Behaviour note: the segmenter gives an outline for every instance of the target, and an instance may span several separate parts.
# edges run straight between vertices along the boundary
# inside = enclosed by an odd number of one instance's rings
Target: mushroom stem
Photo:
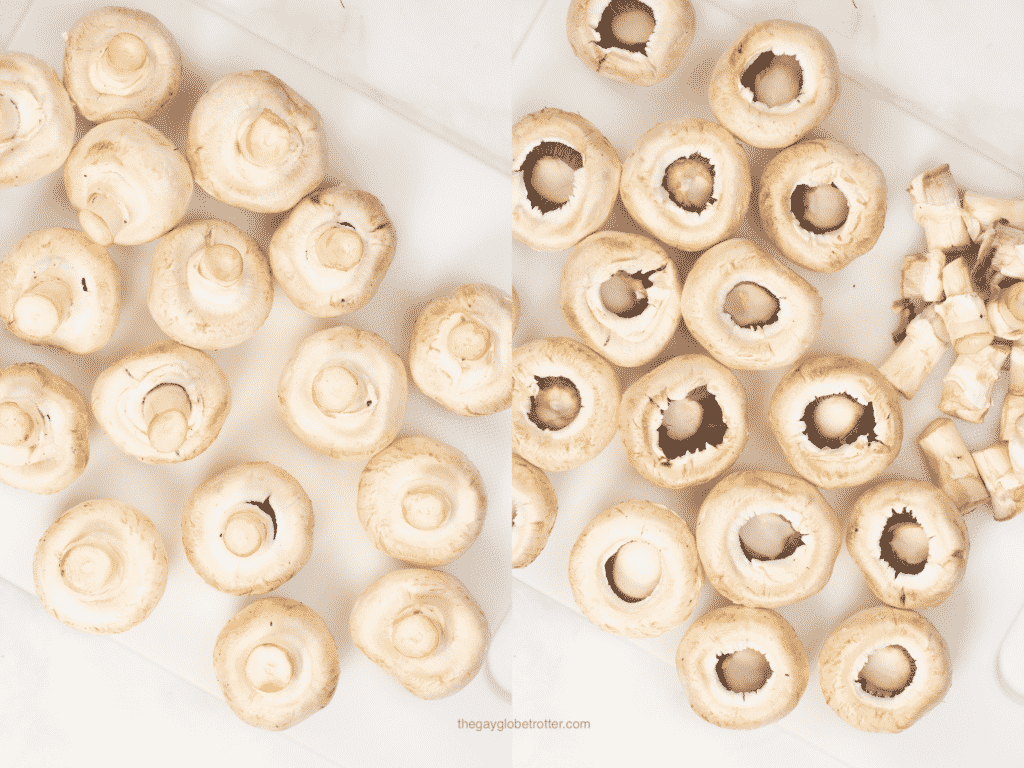
[[[989,494],[981,478],[973,458],[952,420],[948,418],[937,418],[919,435],[918,444],[936,484],[953,499],[961,513],[965,514],[976,507],[989,501]]]
[[[862,679],[865,691],[872,695],[884,697],[898,692],[907,686],[911,681],[914,669],[913,661],[902,646],[890,645],[871,652],[865,665],[859,673],[859,679]]]
[[[6,142],[12,140],[17,134],[20,124],[20,113],[16,105],[10,98],[0,95],[0,142]]]
[[[325,367],[315,377],[312,386],[312,396],[314,403],[324,414],[332,415],[344,412],[356,403],[361,391],[360,380],[349,368],[339,364]]]
[[[292,658],[288,651],[279,645],[272,643],[264,643],[253,647],[245,661],[245,674],[251,685],[256,689],[264,693],[275,693],[285,688],[292,680],[295,672]]]
[[[146,65],[148,58],[147,48],[144,42],[134,34],[124,32],[113,35],[102,55],[102,59],[105,65],[116,75],[122,77],[135,74]]]
[[[474,361],[480,359],[492,345],[491,334],[487,327],[469,318],[464,318],[449,332],[447,344],[450,353],[457,358],[464,361]]]
[[[434,652],[440,642],[442,634],[441,630],[432,618],[418,610],[415,609],[396,618],[392,626],[392,642],[396,650],[403,656],[416,659],[423,658]]]
[[[707,204],[711,197],[713,189],[713,176],[709,163],[701,157],[684,157],[674,161],[667,167],[663,181],[663,185],[677,205],[689,210],[700,210]]]
[[[13,309],[13,324],[22,334],[32,339],[44,340],[50,338],[66,319],[72,303],[71,291],[64,281],[56,278],[44,278],[31,286],[16,302]]]
[[[906,336],[877,370],[906,398],[911,400],[945,353],[948,343],[944,325],[933,308],[929,306],[922,314],[911,320],[906,329]]]
[[[162,453],[176,452],[184,443],[188,430],[188,421],[191,414],[191,402],[184,388],[177,384],[165,383],[155,387],[146,394],[143,403],[143,417],[148,426],[147,431],[150,443],[154,449]]]
[[[248,557],[260,549],[266,539],[267,531],[262,512],[249,506],[231,515],[226,522],[223,532],[223,541],[226,548],[233,554],[239,557]]]
[[[36,421],[32,417],[21,405],[12,401],[0,402],[0,444],[12,447],[22,446],[30,442],[37,429]]]
[[[994,224],[990,241],[990,245],[992,253],[992,268],[1007,277],[1024,278],[1024,230],[1001,221]]]
[[[612,19],[611,26],[612,33],[617,40],[626,45],[635,45],[647,43],[655,28],[655,20],[650,13],[641,8],[631,8],[618,14]]]
[[[973,452],[972,456],[979,471],[983,481],[991,496],[991,501],[995,520],[1000,521],[1011,519],[1024,510],[1024,484],[1015,472],[1007,443],[999,442],[980,451]]]
[[[360,262],[363,252],[363,240],[354,229],[346,226],[336,225],[327,228],[321,233],[316,242],[315,249],[317,258],[324,267],[343,271],[350,270]]]
[[[411,491],[404,496],[401,503],[403,517],[410,525],[418,530],[424,531],[435,530],[443,525],[451,511],[449,499],[440,489],[432,488],[422,488]]]
[[[698,401],[688,397],[670,400],[662,415],[662,423],[669,438],[673,440],[684,440],[692,436],[699,430],[703,416],[703,408]]]
[[[736,693],[751,693],[758,690],[764,685],[771,673],[771,668],[763,654],[753,649],[747,648],[725,656],[719,663],[722,681],[726,688]]]
[[[770,108],[780,106],[793,100],[799,95],[802,70],[794,55],[775,55],[768,66],[756,75],[754,89],[755,99]]]
[[[571,166],[558,157],[546,155],[539,158],[534,166],[531,176],[530,182],[536,192],[552,203],[559,204],[565,204],[571,197],[574,189],[575,173]]]
[[[751,282],[740,282],[729,291],[722,308],[732,319],[736,325],[744,328],[766,324],[779,311],[779,303],[777,298],[761,286]]]
[[[905,257],[901,273],[901,297],[906,298],[915,298],[930,302],[942,301],[944,295],[942,273],[946,263],[945,255],[942,251],[936,249],[920,254],[912,254]]]
[[[1002,346],[991,345],[974,354],[959,354],[943,380],[943,388],[939,408],[943,413],[976,423],[982,423],[991,405],[994,384],[998,380],[1003,363],[1010,351]]]
[[[843,394],[837,394],[828,396],[819,401],[815,407],[813,413],[814,424],[819,433],[824,437],[831,440],[843,438],[849,434],[857,425],[865,409],[864,405]]]
[[[84,231],[97,243],[105,247],[112,244],[120,231],[127,222],[127,218],[125,212],[116,200],[102,193],[98,192],[90,196],[86,207],[79,212],[79,220]]]
[[[289,126],[285,121],[270,109],[264,108],[248,128],[243,145],[249,160],[255,164],[264,167],[271,167],[277,165],[288,153],[291,147],[291,139]]]
[[[1024,228],[1024,200],[1014,200],[985,197],[970,191],[965,191],[963,198],[963,208],[971,216],[979,222],[979,231],[992,228],[997,220],[1006,219],[1013,227]]]
[[[803,217],[806,222],[816,229],[827,232],[838,228],[844,224],[850,210],[844,193],[832,184],[807,187],[803,194],[803,204],[804,208]]]
[[[923,527],[917,523],[909,522],[901,522],[892,527],[890,545],[899,559],[910,565],[917,565],[927,560],[929,549],[928,538]]]
[[[923,173],[913,179],[908,190],[914,204],[913,216],[924,229],[928,249],[948,250],[968,246],[972,240],[966,225],[959,194],[948,164],[944,164]]]
[[[211,244],[203,247],[198,260],[198,272],[205,278],[223,287],[229,287],[238,283],[242,276],[244,269],[244,262],[242,256],[238,250],[232,246],[225,244]]]
[[[662,570],[660,550],[648,543],[640,540],[633,540],[624,544],[617,550],[612,567],[612,579],[617,590],[628,597],[638,601],[644,599],[652,594],[661,578]]]
[[[64,553],[60,562],[60,572],[63,580],[68,587],[81,595],[98,596],[113,582],[119,578],[121,570],[119,553],[107,542],[90,537],[73,543]]]

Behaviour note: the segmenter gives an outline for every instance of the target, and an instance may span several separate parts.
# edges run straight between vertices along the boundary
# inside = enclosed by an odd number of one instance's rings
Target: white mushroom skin
[[[971,454],[953,421],[948,418],[936,418],[920,434],[917,441],[935,483],[951,498],[963,515],[989,500],[989,493],[982,480]]]
[[[924,229],[929,250],[945,251],[964,247],[972,243],[961,204],[960,195],[947,163],[924,172],[913,179],[907,190],[914,204],[913,216]]]
[[[512,458],[512,568],[521,568],[530,565],[544,548],[556,520],[558,503],[554,488],[544,471],[513,453]]]

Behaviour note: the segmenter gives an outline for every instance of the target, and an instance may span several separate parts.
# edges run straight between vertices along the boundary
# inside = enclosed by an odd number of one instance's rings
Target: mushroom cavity
[[[655,28],[656,22],[651,8],[639,0],[612,0],[606,6],[597,29],[599,36],[599,45],[604,49],[617,48],[638,53],[646,53],[646,46]]]
[[[808,405],[803,419],[809,440],[820,448],[836,448],[856,441],[863,435],[869,442],[875,439],[874,430],[875,421],[873,404],[859,402],[853,397],[844,392],[817,397]]]
[[[669,400],[662,413],[661,423],[657,430],[659,435],[658,446],[667,461],[721,446],[727,429],[722,409],[716,397],[704,386],[691,391],[684,397]]]
[[[899,645],[889,645],[872,651],[869,655],[867,661],[857,676],[857,681],[866,693],[879,698],[892,698],[911,685],[916,671],[916,663],[904,647]]]
[[[750,560],[764,561],[785,559],[794,553],[798,547],[803,545],[803,536],[782,516],[776,513],[756,514],[741,527],[738,534],[741,547],[745,556]]]
[[[563,429],[571,424],[580,412],[581,402],[579,390],[570,378],[562,376],[555,377],[535,377],[538,393],[531,398],[530,419],[539,429],[555,431]]]
[[[846,222],[849,212],[849,206],[843,192],[836,187],[834,183],[815,186],[798,185],[791,198],[791,209],[795,217],[804,228],[815,234],[821,234],[838,229]]]
[[[803,73],[796,56],[787,54],[776,54],[771,51],[766,51],[758,56],[744,72],[740,82],[753,93],[754,100],[763,104],[769,108],[779,107],[796,99],[800,92],[803,78]]]
[[[674,161],[666,168],[662,184],[673,202],[682,209],[693,212],[699,212],[709,205],[714,203],[712,196],[715,174],[714,168],[708,160],[697,152],[687,157],[682,157]]]
[[[522,168],[526,180],[527,194],[531,204],[544,214],[562,207],[572,197],[575,181],[575,173],[583,167],[583,156],[576,150],[564,144],[556,142],[540,142],[527,156]]]
[[[609,585],[619,597],[627,602],[638,602],[650,596],[658,585],[662,574],[661,555],[657,548],[641,540],[634,540],[624,543],[606,562],[605,567]]]
[[[747,281],[740,281],[727,293],[723,308],[737,326],[744,328],[762,327],[777,321],[780,307],[778,297],[762,286],[756,283]]]
[[[715,669],[720,683],[727,689],[740,694],[752,693],[762,688],[767,682],[773,672],[769,663],[764,654],[751,648],[745,648],[739,651],[719,655]]]

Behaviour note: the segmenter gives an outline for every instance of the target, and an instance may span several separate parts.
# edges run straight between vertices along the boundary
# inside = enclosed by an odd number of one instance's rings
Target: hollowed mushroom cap
[[[512,232],[516,238],[531,248],[542,251],[560,251],[573,247],[583,238],[602,227],[609,217],[617,199],[622,168],[619,158],[611,144],[594,125],[579,115],[554,108],[547,108],[523,117],[513,129],[513,146],[514,196]],[[552,153],[544,150],[553,150],[577,160],[581,167],[575,168],[571,195],[563,204],[550,201],[534,189],[532,174],[538,158]]]
[[[754,607],[772,608],[797,602],[819,592],[828,582],[841,547],[842,531],[838,517],[819,491],[804,480],[785,474],[763,471],[739,471],[728,476],[714,487],[701,506],[696,527],[696,542],[707,577],[719,593],[733,602]],[[760,515],[778,515],[792,527],[800,545],[785,547],[778,557],[767,560],[758,552],[749,552],[740,535],[745,524]]]
[[[943,698],[951,683],[951,661],[946,643],[932,624],[917,612],[885,606],[879,606],[858,612],[847,619],[828,636],[818,654],[819,680],[825,700],[834,711],[848,723],[864,731],[896,733],[909,727]],[[902,648],[911,661],[911,680],[898,691],[875,691],[886,695],[874,695],[866,690],[862,672],[872,653],[892,646]]]
[[[0,189],[28,184],[60,168],[67,158],[74,144],[75,118],[71,102],[57,74],[50,65],[26,53],[5,52],[0,55]]]
[[[689,703],[694,712],[713,725],[733,729],[753,729],[776,722],[795,708],[805,690],[809,677],[809,664],[797,634],[785,619],[770,609],[730,605],[705,614],[692,623],[683,636],[676,654],[676,669]],[[752,691],[735,691],[726,686],[728,679],[723,671],[723,663],[733,655],[747,650],[762,654],[770,671],[760,687]]]
[[[512,568],[521,568],[530,565],[544,548],[556,519],[558,502],[553,485],[543,470],[512,453]]]
[[[945,601],[964,575],[970,547],[967,528],[960,513],[950,497],[930,483],[916,480],[891,480],[866,491],[855,501],[846,531],[847,550],[862,572],[871,591],[883,602],[895,607],[913,609],[934,607]],[[919,526],[922,537],[926,537],[925,561],[917,563],[906,563],[893,548],[894,526],[904,523]]]
[[[823,318],[822,301],[816,289],[799,275],[747,239],[731,239],[713,247],[700,256],[688,274],[683,287],[681,304],[683,320],[693,336],[716,360],[733,369],[754,370],[774,369],[789,366],[802,356],[815,339]],[[775,313],[762,324],[740,325],[729,312],[731,292],[748,284],[770,294],[776,304]]]
[[[662,122],[640,137],[623,165],[620,191],[625,208],[644,230],[665,243],[685,251],[700,251],[730,237],[742,224],[750,204],[752,186],[748,160],[742,147],[730,133],[716,123],[694,118]],[[693,181],[711,181],[710,196],[703,200],[706,185],[698,188],[693,185],[671,192],[674,164],[687,161],[703,165],[706,169]],[[681,190],[683,198],[674,197]]]
[[[33,574],[36,592],[46,610],[63,623],[81,631],[102,634],[120,633],[140,623],[153,611],[164,592],[168,567],[166,552],[161,536],[149,518],[127,504],[108,499],[86,501],[68,510],[51,525],[38,543],[33,560]]]
[[[574,340],[563,338],[548,338],[524,344],[513,352],[512,442],[514,451],[531,463],[547,471],[562,471],[581,465],[601,452],[613,438],[617,429],[616,416],[621,395],[619,378],[612,366],[593,350]],[[559,394],[552,403],[544,402],[545,389]]]
[[[427,305],[416,320],[409,346],[409,372],[414,382],[422,392],[453,412],[466,416],[494,414],[510,407],[512,395],[511,360],[512,356],[511,343],[517,320],[518,308],[514,300],[501,290],[485,284],[467,284]]]
[[[695,13],[689,0],[646,0],[620,3],[612,0],[573,0],[569,8],[567,19],[567,36],[576,56],[589,68],[611,79],[642,86],[649,86],[662,82],[672,74],[683,59],[692,41],[695,29]],[[653,28],[645,41],[635,43],[619,40],[612,31],[614,15],[631,11],[645,13],[653,23]]]
[[[770,20],[751,25],[722,55],[713,71],[709,89],[710,106],[717,120],[741,140],[752,146],[762,148],[781,148],[793,144],[824,120],[840,95],[840,79],[838,62],[832,45],[817,29],[791,21]],[[748,69],[764,54],[794,57],[801,71],[799,93],[792,99],[773,108],[756,99],[747,75]]]
[[[313,106],[279,79],[264,70],[235,72],[218,80],[199,100],[190,116],[186,152],[198,185],[218,200],[243,209],[259,212],[277,212],[289,210],[320,184],[326,172],[327,154],[320,115]]]
[[[870,250],[880,237],[884,226],[887,207],[887,186],[881,170],[870,158],[834,140],[818,138],[805,140],[778,153],[766,166],[762,174],[758,203],[762,229],[786,258],[808,269],[818,272],[836,272]],[[801,196],[801,187],[812,188],[832,185],[841,192],[848,208],[845,219],[839,227],[817,233],[803,225],[793,210],[794,200]]]
[[[102,372],[95,382],[91,397],[93,414],[110,439],[123,451],[147,463],[174,463],[188,460],[204,452],[217,437],[230,409],[231,395],[229,381],[214,359],[204,352],[170,341],[153,343],[125,357]]]
[[[569,579],[575,601],[586,618],[605,631],[628,637],[645,638],[657,637],[686,620],[693,611],[704,582],[704,575],[692,533],[682,519],[665,507],[648,501],[634,500],[621,503],[599,514],[584,528],[572,549],[569,560]],[[643,564],[639,575],[651,591],[640,599],[630,596],[615,583],[616,561],[623,547],[637,542],[646,552],[644,559],[657,558],[657,563]],[[620,571],[625,579],[631,576],[624,571]]]
[[[196,349],[215,350],[235,346],[250,338],[262,325],[271,311],[274,293],[270,264],[255,240],[233,224],[216,220],[204,220],[177,227],[161,239],[152,257],[147,301],[150,312],[159,327],[171,338]]]
[[[695,354],[672,358],[635,381],[624,393],[618,413],[618,426],[627,459],[640,474],[654,484],[664,488],[683,488],[708,481],[729,469],[742,451],[747,439],[746,396],[738,380],[732,372],[706,355]],[[671,438],[664,423],[666,410],[672,401],[692,400],[699,408],[699,425],[691,435],[680,439]]]
[[[769,405],[769,423],[786,459],[797,473],[820,488],[844,488],[868,482],[888,467],[898,455],[903,440],[903,421],[899,394],[874,366],[862,360],[844,356],[819,355],[805,358],[785,375],[775,389]],[[863,410],[854,427],[841,437],[825,441],[819,438],[820,446],[811,441],[807,420],[812,420],[819,401],[834,395],[846,395]],[[836,447],[829,447],[829,442],[836,443]]]
[[[448,564],[462,555],[475,541],[483,526],[486,510],[486,496],[479,472],[461,451],[426,436],[400,438],[373,456],[360,474],[357,495],[357,510],[360,522],[377,550],[417,567],[430,567]]]
[[[309,447],[325,455],[344,460],[365,459],[389,445],[397,436],[404,419],[408,394],[408,382],[404,364],[383,339],[373,333],[346,326],[338,326],[312,334],[301,343],[283,370],[278,385],[278,403],[281,414],[289,428]]]
[[[64,57],[64,82],[71,98],[85,118],[96,123],[119,118],[132,118],[147,121],[156,116],[176,96],[181,80],[181,54],[173,35],[156,17],[142,11],[118,7],[103,7],[80,17],[68,33]]]
[[[69,201],[76,210],[83,230],[100,245],[137,245],[153,241],[178,224],[186,211],[192,195],[193,179],[187,162],[170,141],[152,126],[131,117],[101,123],[93,128],[75,145],[64,166],[64,182]]]
[[[56,346],[77,354],[88,354],[103,347],[116,330],[120,312],[120,275],[106,249],[78,230],[54,227],[33,232],[18,241],[0,264],[0,315],[11,332],[28,342]]]
[[[340,667],[336,643],[323,619],[303,603],[283,597],[271,597],[258,600],[245,607],[229,620],[219,634],[214,647],[213,667],[227,703],[239,718],[248,724],[269,730],[283,730],[296,724],[325,707],[334,695],[340,674]]]
[[[43,366],[35,363],[19,363],[0,369],[0,483],[39,494],[51,494],[63,490],[82,474],[88,462],[90,452],[88,407],[75,387]]]
[[[196,572],[211,586],[223,592],[236,595],[265,594],[284,584],[304,566],[312,553],[314,518],[311,500],[293,476],[281,468],[265,461],[235,465],[209,478],[196,488],[188,499],[181,518],[182,537],[185,553]]]
[[[674,264],[666,252],[657,243],[641,235],[604,231],[592,234],[576,246],[565,263],[561,277],[560,302],[567,323],[588,345],[615,365],[633,367],[647,363],[659,354],[670,342],[679,324],[681,286]],[[632,295],[625,298],[624,310],[617,312],[608,306],[602,289],[608,280],[618,280],[621,286]]]
[[[369,586],[358,598],[351,611],[349,624],[353,642],[367,657],[419,698],[429,700],[442,698],[460,691],[475,677],[482,664],[489,637],[486,619],[471,595],[459,580],[440,571],[424,569],[403,569],[386,574]]]

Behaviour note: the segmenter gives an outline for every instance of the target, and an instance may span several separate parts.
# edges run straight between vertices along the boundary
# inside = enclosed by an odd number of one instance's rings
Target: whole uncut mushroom
[[[512,568],[523,568],[532,563],[544,548],[556,520],[558,503],[554,487],[543,470],[531,464],[513,452],[512,457]]]

